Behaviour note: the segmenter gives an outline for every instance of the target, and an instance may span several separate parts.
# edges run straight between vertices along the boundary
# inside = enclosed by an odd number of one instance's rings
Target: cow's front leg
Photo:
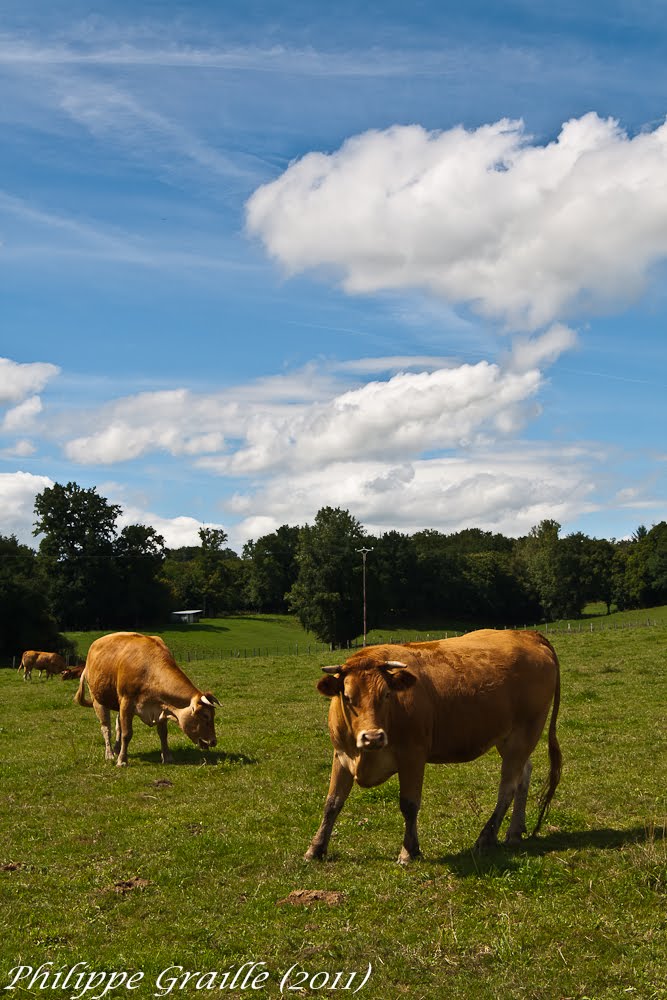
[[[160,740],[161,750],[161,758],[163,764],[169,764],[173,763],[173,756],[168,746],[167,737],[167,732],[168,724],[166,718],[161,717],[158,721],[156,725],[157,732]]]
[[[133,707],[129,701],[125,699],[121,699],[119,709],[118,721],[120,725],[120,750],[117,761],[117,766],[127,766],[128,763],[127,756],[128,747],[133,733],[132,721],[134,713]]]
[[[421,761],[413,762],[399,768],[399,806],[405,822],[405,829],[403,843],[398,859],[398,863],[405,865],[421,855],[417,827],[417,818],[420,807],[425,764]]]
[[[336,753],[334,753],[331,776],[328,794],[325,804],[322,822],[305,855],[306,860],[316,859],[321,860],[326,856],[329,841],[334,824],[349,794],[353,784],[353,776],[349,770],[342,765]]]

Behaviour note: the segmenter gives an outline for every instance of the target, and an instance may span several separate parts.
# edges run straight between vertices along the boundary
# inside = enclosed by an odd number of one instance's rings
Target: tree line
[[[603,601],[608,610],[667,604],[667,522],[637,529],[630,540],[594,539],[578,531],[561,537],[561,526],[554,520],[544,520],[523,537],[513,538],[471,527],[448,535],[429,528],[409,535],[394,531],[371,536],[348,510],[323,507],[309,526],[284,526],[244,545],[241,555],[229,548],[223,529],[200,528],[198,545],[169,549],[156,529],[139,524],[117,528],[121,510],[96,492],[72,482],[47,488],[35,498],[34,535],[40,539],[37,550],[0,535],[0,655],[15,655],[25,648],[63,649],[62,630],[145,628],[165,623],[174,609],[198,609],[208,618],[238,611],[293,614],[322,641],[341,645],[362,632],[363,552],[366,548],[367,617],[370,628],[448,622],[495,625],[547,621],[578,616],[589,601]]]

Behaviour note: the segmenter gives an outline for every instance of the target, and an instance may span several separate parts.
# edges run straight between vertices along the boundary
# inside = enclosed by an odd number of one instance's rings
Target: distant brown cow
[[[355,781],[364,788],[379,785],[398,772],[401,810],[405,821],[405,833],[399,861],[405,863],[419,854],[417,822],[426,763],[454,763],[474,760],[496,746],[502,759],[500,784],[496,807],[476,841],[478,850],[497,844],[497,833],[510,804],[514,802],[506,842],[517,843],[526,831],[525,812],[532,766],[530,757],[539,740],[552,704],[548,736],[550,774],[533,834],[537,832],[560,779],[561,754],[555,731],[560,699],[560,673],[557,655],[549,642],[537,632],[480,630],[458,638],[431,642],[367,647],[357,652],[341,665],[322,668],[327,675],[316,686],[330,700],[329,729],[334,751],[332,774],[322,822],[306,854],[307,859],[325,857],[332,829]]]
[[[71,667],[64,670],[61,675],[61,679],[64,680],[80,679],[83,672],[84,668],[83,666],[74,666],[76,667]]]
[[[79,704],[94,708],[100,722],[105,744],[105,758],[112,761],[118,753],[117,766],[127,765],[127,750],[132,734],[132,718],[137,715],[149,726],[156,725],[161,745],[163,763],[171,763],[172,757],[167,744],[167,719],[174,719],[186,735],[203,750],[216,746],[214,705],[221,704],[212,693],[203,693],[195,687],[175,662],[162,638],[127,632],[108,634],[92,643],[74,700]],[[110,710],[119,712],[116,724],[116,742],[112,751],[110,740]],[[85,699],[86,682],[92,697],[92,702]]]
[[[66,668],[65,660],[57,653],[28,650],[24,652],[18,670],[24,672],[23,680],[31,680],[32,670],[38,670],[41,679],[42,672],[46,672],[47,680],[54,674],[61,674]]]

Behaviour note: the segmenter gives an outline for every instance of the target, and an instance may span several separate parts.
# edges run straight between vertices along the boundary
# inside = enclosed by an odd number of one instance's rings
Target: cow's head
[[[174,711],[167,709],[162,712],[162,717],[172,716],[176,719],[183,732],[201,749],[208,749],[214,747],[217,742],[215,734],[215,705],[221,705],[216,696],[208,692],[203,694],[198,693],[192,697],[190,705],[183,709]]]
[[[406,664],[394,660],[377,663],[368,663],[350,668],[344,666],[326,667],[322,668],[326,676],[320,679],[317,685],[319,692],[330,698],[340,698],[341,709],[348,728],[354,737],[357,748],[366,751],[378,750],[387,747],[390,741],[390,721],[392,705],[397,695],[413,686],[416,681],[416,676],[406,668]]]

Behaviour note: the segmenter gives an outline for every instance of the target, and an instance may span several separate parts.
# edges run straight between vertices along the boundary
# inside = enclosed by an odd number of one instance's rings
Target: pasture
[[[553,638],[562,666],[562,698],[558,729],[564,760],[563,778],[542,833],[515,851],[500,849],[480,857],[469,850],[494,804],[499,765],[495,751],[473,764],[427,768],[420,824],[423,859],[404,869],[396,864],[402,833],[396,778],[373,790],[354,789],[338,821],[326,863],[306,863],[301,858],[320,821],[332,757],[326,723],[327,703],[315,690],[323,655],[198,660],[182,664],[194,682],[220,696],[217,749],[203,754],[170,726],[175,765],[160,765],[157,734],[136,720],[127,770],[106,763],[95,713],[71,702],[77,684],[56,679],[23,683],[14,671],[0,670],[0,918],[0,990],[8,986],[15,966],[68,970],[76,964],[136,976],[106,996],[138,997],[281,996],[315,996],[358,995],[369,1000],[495,1000],[499,997],[656,1000],[667,997],[667,626],[645,629],[557,635]],[[72,989],[44,988],[26,976],[8,996],[74,996]],[[535,792],[548,770],[545,737],[534,754],[534,784],[527,820],[535,817]],[[161,971],[173,966],[200,973],[181,988]],[[263,964],[246,975],[250,961]]]
[[[171,623],[163,628],[143,629],[138,630],[160,635],[172,651],[175,657],[185,664],[190,660],[210,659],[245,658],[260,655],[289,655],[310,650],[314,653],[325,648],[314,636],[303,629],[295,617],[287,615],[253,614],[239,614],[213,619],[203,619],[192,625]],[[65,632],[66,637],[75,643],[80,659],[84,659],[91,643],[97,638],[111,630],[95,632]]]

